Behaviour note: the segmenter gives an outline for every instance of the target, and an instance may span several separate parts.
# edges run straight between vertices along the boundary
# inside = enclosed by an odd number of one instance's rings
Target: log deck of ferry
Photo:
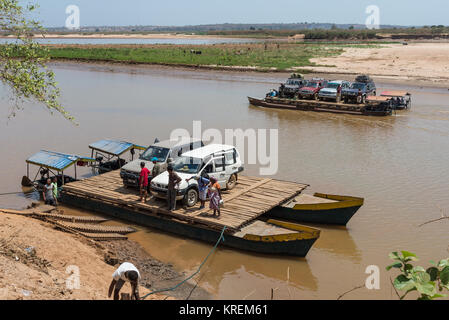
[[[224,206],[221,210],[221,215],[217,217],[212,215],[208,209],[199,209],[198,205],[191,208],[179,207],[173,211],[167,210],[166,202],[152,198],[145,203],[140,202],[137,190],[124,187],[118,170],[104,174],[69,183],[63,186],[61,197],[62,203],[98,212],[142,225],[159,229],[186,237],[215,243],[223,231],[224,237],[223,245],[238,249],[267,254],[281,254],[304,257],[320,235],[320,230],[294,223],[286,222],[273,219],[264,220],[262,216],[271,209],[284,203],[300,194],[309,185],[258,177],[239,176],[237,185],[230,191],[223,190]]]
[[[321,101],[317,100],[297,99],[289,99],[273,97],[268,97],[264,99],[260,99],[248,97],[249,103],[254,106],[270,108],[309,111],[320,112],[339,113],[355,115],[374,116],[388,116],[393,114],[394,109],[391,105],[390,100],[392,99],[385,97],[368,97],[367,103],[361,104],[355,104],[336,102]]]

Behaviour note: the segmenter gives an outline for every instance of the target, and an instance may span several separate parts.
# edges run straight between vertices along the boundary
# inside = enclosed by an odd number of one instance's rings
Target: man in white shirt
[[[140,278],[140,274],[137,268],[133,264],[128,262],[123,262],[118,268],[112,275],[113,279],[111,283],[109,288],[108,297],[111,297],[112,292],[114,289],[114,300],[119,300],[119,293],[122,287],[126,281],[130,282],[132,288],[131,299],[135,298],[135,300],[139,300],[138,282]]]

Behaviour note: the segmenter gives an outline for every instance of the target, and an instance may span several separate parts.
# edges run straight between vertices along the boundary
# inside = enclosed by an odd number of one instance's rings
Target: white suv
[[[185,153],[173,162],[173,169],[179,175],[182,180],[179,184],[176,200],[182,200],[186,206],[191,207],[197,203],[198,199],[198,185],[197,180],[192,179],[188,182],[185,180],[200,175],[216,178],[221,188],[230,190],[235,187],[238,177],[238,173],[243,171],[242,161],[238,152],[235,147],[227,145],[215,144],[211,144]],[[156,197],[165,199],[167,196],[168,174],[167,171],[154,178],[151,182],[151,193]]]

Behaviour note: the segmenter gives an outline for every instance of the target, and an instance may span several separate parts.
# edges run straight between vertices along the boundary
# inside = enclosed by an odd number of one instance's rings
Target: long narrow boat
[[[316,193],[313,196],[305,194],[303,194],[284,204],[273,209],[267,213],[268,217],[284,219],[291,221],[339,225],[345,226],[364,203],[364,198]]]
[[[387,116],[392,115],[393,109],[387,105],[384,105],[384,101],[380,102],[376,101],[369,101],[365,104],[351,104],[331,102],[312,100],[307,100],[285,99],[269,97],[262,99],[248,97],[249,103],[254,106],[258,106],[268,108],[286,109],[307,111],[335,113],[356,115],[375,116]]]

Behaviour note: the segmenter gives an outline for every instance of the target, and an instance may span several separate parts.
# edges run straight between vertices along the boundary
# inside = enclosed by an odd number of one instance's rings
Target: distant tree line
[[[377,35],[377,30],[346,30],[334,28],[330,30],[306,30],[302,33],[305,35],[305,39],[312,40],[321,40],[348,39],[367,40],[372,39],[376,39]]]
[[[425,38],[444,37],[448,37],[449,31],[449,27],[440,25],[436,26],[427,26],[418,28],[414,27],[406,28],[386,28],[374,30],[364,29],[357,29],[351,26],[346,29],[339,28],[335,25],[329,29],[320,29],[288,30],[280,30],[258,29],[251,27],[246,30],[213,30],[206,32],[202,32],[201,34],[231,36],[275,37],[286,37],[293,36],[297,34],[303,34],[305,35],[304,39],[309,40],[366,40],[383,39],[386,35],[390,34],[394,36],[406,35],[417,38],[421,37]]]

